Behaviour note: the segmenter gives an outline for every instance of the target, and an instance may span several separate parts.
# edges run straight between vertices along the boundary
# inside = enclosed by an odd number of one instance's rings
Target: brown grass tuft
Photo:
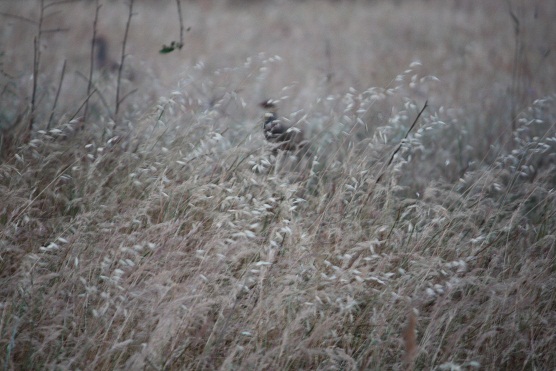
[[[403,339],[405,348],[404,363],[408,371],[414,369],[414,365],[415,357],[417,353],[418,349],[416,334],[417,318],[413,310],[410,310],[408,314],[408,322],[402,334]]]

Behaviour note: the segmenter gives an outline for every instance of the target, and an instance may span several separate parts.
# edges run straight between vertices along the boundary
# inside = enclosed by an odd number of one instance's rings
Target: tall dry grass
[[[546,18],[556,7],[539,2],[543,12],[521,1],[511,5],[523,29],[512,35],[512,19],[503,5],[465,8],[430,1],[368,4],[353,3],[252,4],[250,11],[267,20],[274,34],[265,37],[252,26],[252,16],[239,9],[218,4],[211,9],[188,4],[183,13],[204,14],[208,34],[190,45],[199,54],[185,57],[187,66],[153,66],[135,55],[128,65],[140,79],[125,82],[124,89],[138,89],[126,102],[120,117],[111,117],[112,107],[95,94],[88,118],[72,117],[86,97],[86,80],[68,77],[53,127],[47,130],[52,95],[39,90],[36,122],[30,141],[9,148],[0,165],[0,363],[8,369],[553,369],[555,344],[556,146],[556,100],[552,56],[540,57],[534,46],[547,38]],[[256,104],[270,96],[278,100],[284,119],[303,127],[311,141],[310,156],[300,159],[287,152],[275,156],[263,137]],[[28,66],[21,65],[21,76],[6,70],[1,117],[12,123],[25,114]],[[115,92],[113,78],[97,71],[93,80],[107,102]],[[173,11],[171,7],[153,10],[151,3],[136,3],[137,18],[149,26],[148,17]],[[59,68],[46,51],[40,88],[47,91],[58,82],[45,71]],[[367,20],[376,20],[373,47],[355,37]],[[218,21],[241,28],[246,38],[236,43],[221,29],[213,30]],[[524,47],[516,56],[488,48],[514,45],[517,36]],[[91,5],[78,3],[65,11],[76,11],[92,23]],[[539,68],[529,76],[520,71],[518,85],[512,63]],[[23,50],[8,49],[3,57],[29,62]],[[83,69],[74,51],[68,51],[69,68]],[[32,11],[37,4],[26,4],[1,11]],[[141,56],[141,48],[131,35],[128,45]],[[53,39],[45,50],[65,50]],[[503,24],[509,29],[491,36],[489,32]],[[426,101],[428,106],[410,131]],[[142,46],[159,47],[158,39]],[[485,40],[468,43],[479,34]],[[391,46],[404,41],[406,49]]]

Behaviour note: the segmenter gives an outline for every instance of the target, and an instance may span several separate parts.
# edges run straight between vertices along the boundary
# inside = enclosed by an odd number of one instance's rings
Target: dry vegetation
[[[2,140],[0,171],[0,363],[3,369],[223,369],[227,370],[492,369],[556,370],[556,62],[555,1],[386,1],[365,2],[289,1],[248,2],[182,2],[185,47],[163,56],[157,51],[180,36],[175,2],[135,1],[120,84],[116,84],[118,67],[95,69],[87,94],[95,1],[46,4],[39,38],[40,2],[0,2],[0,120]],[[267,98],[279,99],[280,113],[303,128],[311,142],[310,156],[299,158],[284,152],[275,157],[263,137],[258,103]],[[106,1],[98,12],[97,34],[108,40],[110,58],[120,62],[129,3]],[[116,113],[116,96],[125,97]],[[40,64],[32,63],[40,50]]]

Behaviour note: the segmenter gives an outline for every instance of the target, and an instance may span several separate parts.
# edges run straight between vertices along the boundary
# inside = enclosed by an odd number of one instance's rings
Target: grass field
[[[2,369],[160,370],[197,369],[248,370],[556,370],[556,37],[556,2],[536,0],[292,1],[181,1],[181,20],[176,1],[136,1],[132,3],[120,1],[5,1],[0,2],[0,357]],[[260,101],[274,99],[284,120],[301,128],[309,142],[305,155],[276,151],[263,137]],[[184,46],[164,55],[159,50],[182,38]],[[95,53],[105,44],[104,57]]]

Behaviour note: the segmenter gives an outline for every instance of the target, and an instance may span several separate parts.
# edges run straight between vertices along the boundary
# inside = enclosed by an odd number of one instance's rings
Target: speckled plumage
[[[288,151],[294,151],[299,149],[303,144],[303,132],[298,128],[285,125],[280,118],[278,118],[275,104],[270,101],[265,101],[259,105],[266,110],[263,121],[263,128],[265,139],[272,143],[276,143],[277,145],[276,149]]]

